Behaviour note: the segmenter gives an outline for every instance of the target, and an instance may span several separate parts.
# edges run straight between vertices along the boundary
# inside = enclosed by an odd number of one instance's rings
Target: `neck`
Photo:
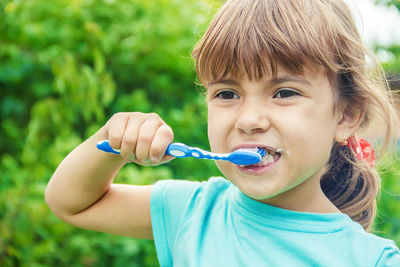
[[[342,213],[326,196],[323,192],[320,186],[320,179],[316,179],[310,178],[295,187],[270,198],[261,201],[261,202],[274,206],[285,209],[290,210],[301,212],[320,213]]]

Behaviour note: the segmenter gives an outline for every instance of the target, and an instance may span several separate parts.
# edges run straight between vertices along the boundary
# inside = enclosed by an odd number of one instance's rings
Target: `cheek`
[[[292,153],[303,155],[305,161],[310,160],[314,162],[319,159],[323,162],[329,158],[330,151],[333,144],[336,126],[334,117],[331,112],[323,109],[319,109],[318,112],[314,109],[307,109],[297,112],[293,112],[289,120],[285,125],[286,127],[282,133],[285,144]]]
[[[211,151],[215,151],[215,143],[218,142],[214,139],[216,139],[215,132],[214,134],[215,130],[215,129],[212,125],[212,121],[211,123],[209,119],[208,124],[208,132],[207,130],[209,142],[211,150]]]
[[[222,125],[224,121],[223,118],[224,118],[222,114],[221,113],[216,111],[209,107],[208,112],[208,135],[210,146],[212,151],[216,151],[217,148],[218,150],[218,144],[220,144],[222,139],[223,133],[223,129],[224,127]]]

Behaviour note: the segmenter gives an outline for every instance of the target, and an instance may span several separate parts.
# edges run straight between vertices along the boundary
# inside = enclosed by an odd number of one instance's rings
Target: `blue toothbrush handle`
[[[204,150],[197,147],[191,147],[186,145],[182,143],[173,143],[168,146],[166,153],[167,154],[180,158],[191,157],[201,159],[223,160],[228,160],[228,155],[224,154],[215,153]]]
[[[192,157],[197,158],[205,158],[209,159],[213,158],[207,154],[211,154],[211,152],[208,152],[196,147],[191,147],[186,145],[182,143],[173,143],[168,146],[166,153],[167,154],[174,156],[178,158]],[[213,157],[216,158],[216,156]]]
[[[171,155],[178,158],[193,157],[197,158],[216,159],[222,159],[222,157],[218,157],[217,154],[216,154],[212,156],[208,154],[212,154],[211,153],[198,148],[192,147],[190,147],[182,143],[172,143],[167,147],[166,154]],[[97,148],[102,151],[109,153],[116,154],[120,154],[120,151],[112,148],[109,143],[108,140],[104,140],[97,143]]]
[[[180,143],[173,143],[169,145],[167,149],[166,154],[174,156],[180,158],[192,156],[191,153],[193,150],[192,148],[184,144]],[[102,151],[109,153],[116,154],[120,154],[120,150],[114,149],[109,144],[108,140],[104,140],[97,143],[97,148]]]
[[[120,151],[112,148],[109,143],[108,140],[104,140],[97,143],[97,148],[102,151],[114,154],[120,154]]]
[[[171,155],[178,158],[182,158],[187,157],[189,156],[191,152],[191,148],[188,146],[182,143],[172,143],[167,147],[166,154]]]

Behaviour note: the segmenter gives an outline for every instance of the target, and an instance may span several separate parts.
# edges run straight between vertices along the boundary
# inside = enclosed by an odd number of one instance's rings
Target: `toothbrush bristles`
[[[266,150],[264,149],[260,149],[262,148],[258,149],[258,151],[257,151],[260,155],[262,159],[265,155],[266,153]]]
[[[265,157],[267,155],[271,153],[266,149],[260,148],[257,152],[260,154],[261,158]],[[274,150],[270,152],[278,153],[282,154],[284,151],[283,149],[279,148],[278,149],[274,149]]]

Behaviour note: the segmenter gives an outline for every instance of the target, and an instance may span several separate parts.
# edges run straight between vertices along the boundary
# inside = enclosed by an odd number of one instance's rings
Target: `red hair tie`
[[[359,138],[356,136],[352,136],[347,139],[347,145],[351,150],[355,152],[356,156],[359,160],[366,160],[372,168],[373,166],[374,168],[375,158],[375,152],[371,144],[367,141],[365,139]]]

